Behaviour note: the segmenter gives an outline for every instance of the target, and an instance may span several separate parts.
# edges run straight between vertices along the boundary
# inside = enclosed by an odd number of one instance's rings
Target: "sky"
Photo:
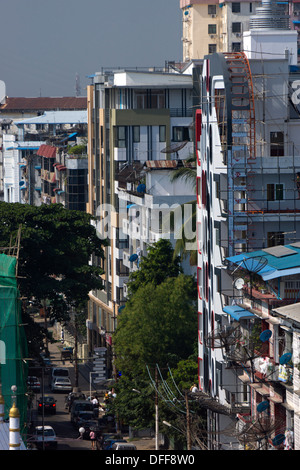
[[[80,85],[81,95],[86,96],[86,86],[92,81],[88,77],[106,67],[163,67],[166,60],[182,61],[182,46],[181,42],[182,30],[180,0],[23,0],[0,0],[1,25],[0,30],[0,79],[6,83],[6,96],[15,97],[60,96],[76,96],[76,83]]]

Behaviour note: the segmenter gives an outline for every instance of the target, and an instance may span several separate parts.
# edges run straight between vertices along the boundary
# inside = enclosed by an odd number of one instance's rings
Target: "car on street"
[[[94,413],[94,407],[92,403],[90,401],[86,400],[76,400],[72,402],[71,411],[71,421],[74,426],[77,426],[77,420],[79,413],[85,411],[89,411]]]
[[[28,376],[27,383],[28,388],[29,388],[34,392],[40,392],[41,384],[40,386],[40,381],[37,377],[33,376]]]
[[[57,447],[57,439],[56,434],[54,430],[51,426],[45,425],[47,426],[38,426],[35,428],[34,441],[36,446],[38,450],[45,449],[56,449]]]
[[[54,378],[51,383],[51,390],[54,392],[71,392],[73,387],[71,381],[69,377],[56,377],[58,378]]]
[[[116,443],[112,444],[111,449],[112,451],[116,451],[118,450],[122,451],[127,450],[134,451],[132,450],[137,450],[136,446],[130,443],[124,442],[114,442]]]
[[[57,400],[52,396],[43,396],[45,397],[40,397],[38,400],[38,413],[41,415],[44,410],[44,414],[55,414],[56,412],[56,404]]]
[[[94,416],[94,413],[90,411],[83,411],[78,413],[78,415],[76,419],[76,425],[78,429],[83,428],[84,429],[83,438],[89,438],[90,431],[92,430],[97,433],[101,432],[100,431],[97,420]]]
[[[112,448],[113,444],[118,443],[127,443],[127,441],[123,439],[108,439],[103,442],[103,450],[112,450]]]

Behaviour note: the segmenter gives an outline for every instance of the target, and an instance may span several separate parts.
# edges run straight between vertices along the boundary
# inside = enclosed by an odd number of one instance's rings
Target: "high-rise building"
[[[250,16],[254,14],[260,2],[256,1],[243,0],[236,2],[231,1],[191,0],[180,0],[180,7],[182,11],[182,41],[183,61],[188,61],[194,59],[202,59],[205,55],[217,52],[236,52],[244,49],[242,42],[243,32],[248,30]]]
[[[237,417],[242,427],[256,423],[269,426],[266,432],[270,437],[285,433],[293,421],[294,411],[286,402],[287,388],[280,384],[280,375],[264,376],[259,360],[267,360],[276,369],[280,364],[280,356],[291,347],[292,342],[287,333],[288,327],[277,318],[274,309],[296,300],[299,277],[297,270],[279,271],[285,262],[288,268],[299,266],[294,258],[287,256],[298,253],[289,246],[299,241],[300,225],[300,207],[298,178],[300,174],[299,139],[300,120],[299,107],[299,71],[295,54],[297,35],[288,29],[287,22],[281,22],[282,12],[273,2],[264,2],[244,36],[256,49],[251,48],[246,52],[224,52],[204,56],[199,109],[196,113],[198,227],[198,302],[199,324],[199,388],[225,407],[229,413],[216,413],[213,409],[208,411],[209,448],[229,448],[242,445],[237,436]],[[261,269],[263,264],[272,263],[268,257],[271,253],[276,261],[267,282],[258,283],[264,279]],[[265,330],[272,332],[272,339],[261,353],[260,333]],[[244,259],[251,258],[251,252],[255,258],[251,265],[242,266]],[[273,418],[280,419],[280,427],[271,422]],[[251,443],[254,447],[259,445],[257,436]],[[251,442],[244,433],[245,443]],[[268,408],[269,415],[261,415]],[[269,38],[280,38],[275,42]],[[254,336],[257,341],[254,348]]]
[[[105,273],[103,277],[104,290],[90,293],[89,312],[89,339],[90,351],[96,346],[104,346],[110,348],[112,333],[116,325],[116,319],[126,299],[126,285],[130,271],[136,269],[139,257],[146,254],[147,246],[163,236],[163,227],[158,225],[149,227],[150,221],[157,218],[151,216],[151,212],[164,204],[183,203],[194,198],[194,188],[186,186],[176,193],[167,175],[194,151],[193,105],[198,95],[193,89],[192,69],[179,73],[175,71],[126,69],[124,70],[111,70],[95,74],[92,85],[88,86],[89,194],[88,211],[97,217],[97,227],[100,236],[109,239],[109,245],[106,249],[106,255],[102,265]],[[93,263],[102,262],[94,259]]]

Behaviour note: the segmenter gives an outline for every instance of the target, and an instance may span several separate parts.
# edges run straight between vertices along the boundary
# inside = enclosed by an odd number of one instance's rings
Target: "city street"
[[[65,410],[65,399],[67,395],[67,392],[62,392],[56,393],[51,391],[49,385],[49,376],[45,373],[44,380],[44,395],[53,396],[56,401],[56,413],[52,415],[48,414],[44,414],[44,426],[48,425],[52,426],[57,436],[58,443],[57,450],[91,450],[91,444],[89,440],[85,440],[79,439],[79,434],[70,421],[70,414],[67,408]],[[50,343],[48,344],[50,354],[51,366],[68,367],[70,378],[73,386],[75,382],[74,364],[69,361],[61,362],[59,343]],[[89,373],[83,374],[85,373],[79,372],[84,370],[84,365],[79,366],[78,388],[87,396],[89,395],[90,386],[89,381]],[[43,415],[37,413],[37,401],[42,395],[42,389],[41,392],[37,392],[34,397],[31,418],[35,426],[41,426],[43,423]]]

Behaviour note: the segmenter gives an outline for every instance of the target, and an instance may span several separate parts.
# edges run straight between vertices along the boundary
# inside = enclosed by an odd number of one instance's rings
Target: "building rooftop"
[[[82,110],[87,109],[87,97],[34,97],[30,98],[22,97],[6,97],[4,104],[0,105],[0,111],[10,112],[17,111],[28,111],[61,110]]]
[[[87,124],[87,110],[72,110],[68,111],[47,111],[42,115],[22,120],[16,121],[15,122],[16,125],[44,124]]]

